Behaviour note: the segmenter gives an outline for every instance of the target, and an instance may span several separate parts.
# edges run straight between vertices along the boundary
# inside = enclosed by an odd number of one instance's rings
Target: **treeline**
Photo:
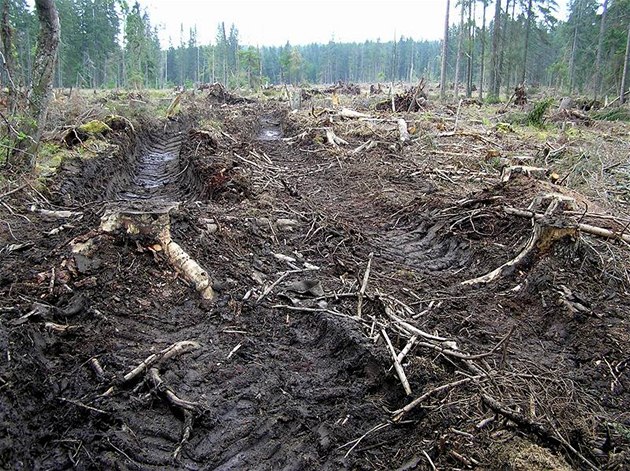
[[[433,81],[440,80],[443,66],[444,92],[453,88],[468,94],[509,95],[516,84],[523,82],[551,86],[575,92],[615,95],[620,89],[627,49],[630,18],[630,0],[571,0],[567,21],[557,20],[557,3],[553,0],[448,0],[450,23],[442,41],[417,41],[403,37],[385,41],[315,44],[302,46],[254,47],[241,43],[237,26],[220,23],[212,44],[199,44],[197,29],[180,29],[180,35],[165,48],[160,46],[157,27],[137,2],[131,5],[121,0],[56,0],[61,24],[61,45],[55,80],[55,87],[102,88],[158,88],[178,86],[191,87],[200,82],[220,82],[229,87],[255,87],[270,83],[304,83],[417,81],[421,76]],[[2,0],[2,80],[26,84],[30,79],[33,47],[37,32],[37,23],[25,0]]]

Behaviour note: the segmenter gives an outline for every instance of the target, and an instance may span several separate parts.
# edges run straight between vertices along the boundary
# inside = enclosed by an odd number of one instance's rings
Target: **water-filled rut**
[[[180,130],[171,131],[161,128],[141,133],[136,137],[134,142],[128,146],[120,165],[111,176],[108,183],[105,198],[111,205],[125,209],[143,210],[149,212],[154,208],[199,198],[203,192],[201,182],[190,156],[182,154],[182,148],[188,137],[188,133]]]

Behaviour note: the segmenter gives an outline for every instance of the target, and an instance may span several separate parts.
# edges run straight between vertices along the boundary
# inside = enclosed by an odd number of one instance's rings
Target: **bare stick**
[[[432,460],[428,454],[425,450],[422,450],[422,452],[428,461],[430,466],[433,471],[437,471],[437,469],[435,465]]]
[[[386,306],[385,311],[388,316],[405,330],[411,334],[415,335],[431,340],[442,342],[447,341],[448,339],[427,333],[403,320],[399,317],[395,315],[392,309]]]
[[[352,446],[344,456],[345,459],[363,439],[372,433],[378,431],[391,425],[391,423],[381,423],[371,429],[360,437],[349,442],[339,447],[340,449],[345,447],[351,444],[353,444]]]
[[[196,410],[198,408],[198,404],[180,398],[170,389],[159,375],[157,368],[151,368],[149,371],[149,378],[156,389],[163,393],[166,398],[171,405],[177,407],[187,410],[192,411]]]
[[[451,356],[460,359],[468,361],[476,360],[481,359],[487,357],[491,355],[495,352],[504,344],[508,341],[512,334],[515,329],[513,325],[509,332],[489,351],[485,353],[473,355],[464,354],[456,350],[454,350],[430,343],[426,342],[421,342],[417,345],[421,347],[426,347],[434,350],[445,355]]]
[[[0,195],[0,199],[10,195],[19,191],[27,186],[27,184],[25,183],[15,188]]]
[[[231,350],[227,356],[228,361],[242,346],[242,343],[239,343]]]
[[[362,314],[363,298],[366,291],[370,273],[372,259],[374,254],[371,252],[369,255],[367,266],[365,273],[364,273],[362,285],[358,294],[357,317],[361,318]]]
[[[397,358],[399,362],[402,362],[409,352],[410,352],[414,345],[417,341],[418,337],[415,335],[413,335],[403,349],[398,355]]]
[[[89,361],[90,366],[97,378],[100,382],[102,382],[106,379],[105,373],[97,358],[91,358]]]
[[[61,397],[60,400],[77,406],[91,411],[103,414],[109,414],[109,412],[87,405],[79,401],[74,400]]]
[[[412,393],[410,386],[403,368],[398,359],[398,356],[385,330],[386,329],[381,329],[381,333],[393,357],[394,361],[394,367],[400,380],[407,395],[411,395]]]
[[[403,416],[415,408],[427,399],[433,395],[443,391],[449,390],[458,386],[469,382],[473,379],[479,378],[479,376],[473,377],[466,378],[450,383],[437,387],[428,391],[408,404],[403,408],[393,412],[393,416],[392,421],[397,422],[401,420]]]
[[[191,411],[184,410],[184,415],[185,419],[183,432],[182,437],[178,446],[173,454],[173,458],[177,459],[184,445],[188,440],[192,431],[192,421],[193,417]]]
[[[277,280],[268,287],[264,289],[263,293],[259,296],[256,302],[258,303],[259,302],[264,298],[281,282],[293,271],[287,271],[282,274]]]
[[[146,372],[154,365],[158,363],[169,359],[182,353],[196,349],[200,347],[199,343],[192,341],[179,341],[162,350],[157,354],[152,354],[150,355],[122,378],[121,384],[125,384],[131,381],[141,374]],[[105,397],[110,396],[114,391],[116,387],[112,386],[101,396]]]

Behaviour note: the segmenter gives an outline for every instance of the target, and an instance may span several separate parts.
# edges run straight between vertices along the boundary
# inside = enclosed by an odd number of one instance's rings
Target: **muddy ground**
[[[198,95],[187,97],[176,119],[137,119],[97,139],[78,144],[96,150],[67,160],[45,187],[25,180],[0,192],[0,467],[10,469],[357,469],[628,469],[630,444],[628,246],[619,236],[627,222],[623,174],[610,183],[603,178],[625,166],[628,125],[615,123],[555,123],[542,139],[529,129],[506,130],[500,115],[481,120],[476,105],[464,106],[454,132],[454,109],[433,104],[423,113],[390,113],[347,102],[371,118],[344,118],[333,109],[290,112],[285,104],[270,101],[220,104]],[[115,212],[158,220],[168,213],[172,238],[209,273],[215,298],[203,299],[186,276],[171,264],[155,231],[103,230],[100,221]],[[516,258],[539,227],[561,235],[542,241],[518,263],[503,270],[495,281],[464,284]],[[505,207],[544,213],[550,201],[536,197],[555,192],[576,199],[536,221],[506,212]],[[400,362],[412,392],[407,395],[393,364],[392,347],[397,355],[409,343],[410,351]],[[578,223],[610,229],[618,238],[602,238],[573,230]],[[590,144],[611,160],[590,168],[578,154],[591,152]],[[520,173],[501,179],[502,169],[524,163],[549,171]],[[400,142],[398,118],[409,124],[410,141]],[[598,184],[585,185],[578,176],[596,175]],[[176,344],[180,349],[165,358],[164,350]],[[327,129],[344,141],[332,144]],[[417,407],[399,412],[418,397]]]

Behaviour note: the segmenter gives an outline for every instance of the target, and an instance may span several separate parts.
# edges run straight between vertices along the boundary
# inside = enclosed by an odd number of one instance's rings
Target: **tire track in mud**
[[[185,137],[180,132],[159,138],[146,144],[141,144],[141,149],[135,163],[134,172],[130,184],[116,196],[121,200],[143,200],[147,201],[156,199],[165,200],[169,202],[177,201],[182,195],[181,186],[182,182],[180,177],[185,173],[180,168],[180,159],[181,147]]]

